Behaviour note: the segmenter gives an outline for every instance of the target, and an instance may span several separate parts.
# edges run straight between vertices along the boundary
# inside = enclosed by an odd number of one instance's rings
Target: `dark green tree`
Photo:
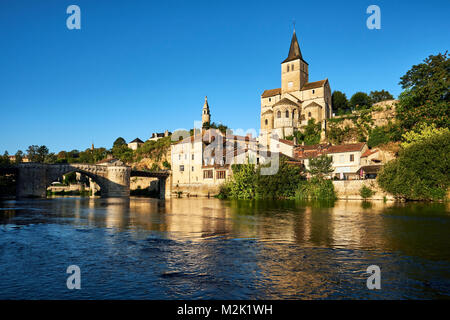
[[[127,145],[125,139],[121,137],[120,137],[116,139],[113,144],[113,148],[117,147],[121,147],[122,146]]]
[[[342,112],[349,108],[349,105],[348,100],[345,93],[343,93],[340,91],[333,91],[332,96],[332,107],[334,112]]]
[[[431,125],[434,124],[438,127],[450,127],[450,60],[446,51],[444,54],[432,55],[425,59],[423,63],[413,66],[401,79],[400,84],[404,90],[400,95],[397,107],[397,119],[400,120],[402,129],[406,131],[424,123]]]
[[[400,150],[398,158],[387,163],[377,178],[381,188],[397,197],[409,200],[428,200],[445,199],[447,191],[450,186],[450,132],[435,135]]]
[[[17,164],[22,162],[24,157],[24,154],[22,150],[18,150],[15,155],[15,163]]]
[[[44,145],[40,146],[36,145],[32,145],[28,147],[27,152],[27,156],[30,162],[36,162],[43,163],[48,155],[49,153],[49,149]]]
[[[366,93],[362,92],[356,92],[351,98],[349,102],[349,104],[353,110],[367,109],[371,107],[372,103],[370,98]]]
[[[371,91],[369,96],[371,100],[372,104],[377,103],[382,101],[391,100],[395,98],[387,91],[383,90],[379,91]]]

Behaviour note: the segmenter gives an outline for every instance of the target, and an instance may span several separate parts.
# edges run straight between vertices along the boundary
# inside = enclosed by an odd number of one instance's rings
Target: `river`
[[[450,212],[449,204],[409,203],[400,204],[378,202],[338,201],[332,204],[285,201],[227,201],[215,199],[172,199],[164,201],[146,198],[112,199],[69,197],[0,202],[0,299],[430,299],[450,297]],[[69,290],[65,284],[69,275],[65,272],[69,265],[78,265],[81,271],[81,290]],[[381,268],[381,290],[369,290],[366,285],[367,276],[366,270],[372,264]]]

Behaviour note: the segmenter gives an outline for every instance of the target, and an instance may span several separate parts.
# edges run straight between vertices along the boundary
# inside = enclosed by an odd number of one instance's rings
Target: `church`
[[[313,82],[309,82],[309,65],[303,58],[297,38],[296,34],[294,30],[287,58],[281,62],[281,88],[264,90],[261,96],[261,133],[260,142],[267,145],[271,136],[276,134],[280,138],[285,138],[302,129],[308,122],[311,118],[322,124],[322,131],[324,131],[326,126],[326,120],[332,116],[331,90],[328,79]]]

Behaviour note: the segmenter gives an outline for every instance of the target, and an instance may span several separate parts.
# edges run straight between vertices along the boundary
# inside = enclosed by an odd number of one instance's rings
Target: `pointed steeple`
[[[202,127],[206,126],[204,125],[210,123],[210,116],[211,118],[209,106],[207,98],[207,96],[205,96],[205,100],[204,105],[202,111]]]
[[[298,59],[302,59],[303,60],[299,45],[296,35],[295,28],[294,30],[291,42],[288,57],[281,63],[283,63]]]

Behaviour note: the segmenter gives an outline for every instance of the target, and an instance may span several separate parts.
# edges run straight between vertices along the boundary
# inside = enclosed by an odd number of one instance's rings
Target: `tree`
[[[313,176],[315,177],[322,178],[327,175],[328,175],[334,171],[332,167],[332,158],[325,155],[322,155],[316,158],[310,158],[309,161],[309,169],[306,171],[309,173]]]
[[[426,124],[422,124],[417,127],[416,131],[411,130],[402,135],[404,142],[400,143],[403,148],[406,148],[412,144],[420,142],[437,135],[446,134],[450,132],[450,128],[436,128],[435,124],[428,125]]]
[[[395,99],[394,98],[388,91],[382,90],[380,91],[371,91],[369,96],[373,104],[376,103],[383,101]]]
[[[447,51],[444,54],[432,55],[425,59],[423,63],[413,66],[401,79],[400,84],[404,90],[399,97],[399,102],[397,106],[397,119],[399,120],[404,131],[411,129],[423,123],[430,125],[435,124],[437,128],[450,126],[450,63]]]
[[[352,109],[352,110],[363,109],[368,109],[372,104],[370,97],[365,93],[363,92],[356,92],[351,98],[349,103]]]
[[[15,163],[17,164],[22,162],[24,157],[24,155],[23,151],[19,150],[18,150],[15,155]]]
[[[298,142],[304,142],[305,145],[312,145],[317,144],[320,142],[321,132],[321,124],[319,123],[316,124],[314,119],[312,118],[313,119],[309,119],[307,125],[303,128],[303,132],[297,131],[293,133],[296,137]]]
[[[419,142],[412,144],[406,148],[400,150],[398,158],[387,163],[377,177],[378,183],[381,188],[397,197],[409,200],[430,200],[445,199],[447,191],[450,186],[450,132],[433,135]]]
[[[0,156],[0,166],[6,166],[10,165],[10,161],[8,152],[6,150],[2,156]]]
[[[349,105],[348,100],[345,93],[343,93],[340,91],[333,91],[332,96],[332,103],[333,109],[335,112],[344,111],[349,108]]]
[[[113,144],[113,148],[117,147],[121,147],[122,146],[127,145],[125,139],[121,137],[120,137],[116,139]]]
[[[49,152],[48,148],[44,145],[40,146],[36,145],[32,145],[28,147],[27,152],[27,156],[30,162],[37,162],[42,163],[44,162],[46,157],[49,153]]]

